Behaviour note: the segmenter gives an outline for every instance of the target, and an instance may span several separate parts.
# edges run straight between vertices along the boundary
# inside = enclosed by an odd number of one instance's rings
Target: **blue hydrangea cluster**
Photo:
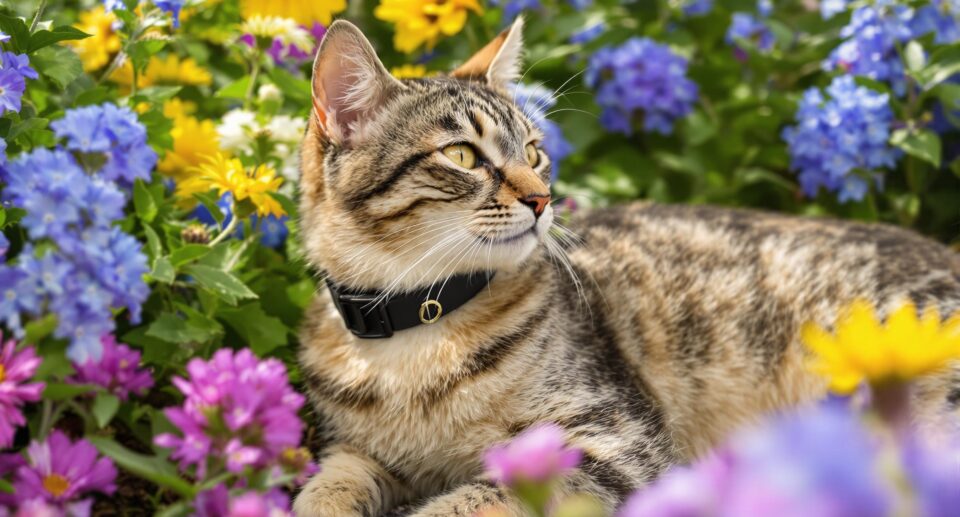
[[[907,82],[903,64],[897,48],[898,44],[909,40],[913,33],[909,26],[913,10],[901,5],[877,5],[859,7],[853,11],[850,23],[841,30],[841,37],[846,38],[828,57],[823,64],[823,68],[828,71],[837,70],[889,83],[897,97],[905,94]]]
[[[690,17],[694,17],[703,16],[711,12],[714,6],[713,0],[687,0],[682,6],[682,11],[685,16]]]
[[[597,90],[596,100],[602,108],[601,122],[607,129],[628,135],[632,133],[635,121],[641,121],[644,131],[671,134],[676,120],[690,114],[698,97],[698,86],[687,77],[688,60],[671,51],[669,47],[655,42],[647,38],[632,38],[619,47],[608,47],[598,50],[590,59],[585,75],[587,85]]]
[[[147,133],[145,127],[139,122],[135,113],[128,108],[109,103],[95,106],[88,106],[70,110],[63,118],[51,123],[51,127],[58,137],[66,139],[66,147],[81,156],[81,164],[94,163],[104,179],[116,182],[123,186],[131,186],[136,179],[148,180],[151,172],[157,164],[158,157],[156,153],[147,143]]]
[[[555,106],[557,102],[554,92],[541,85],[534,85],[516,84],[514,88],[514,100],[522,108],[525,113],[540,129],[544,133],[543,148],[551,162],[551,180],[555,180],[559,174],[559,165],[562,160],[572,153],[573,149],[571,145],[565,138],[559,125],[547,118],[547,110]]]
[[[878,93],[856,84],[850,75],[836,77],[827,89],[829,98],[825,98],[819,89],[811,88],[804,93],[796,115],[797,124],[786,128],[782,136],[787,143],[792,160],[791,168],[798,172],[801,185],[807,195],[814,196],[821,187],[838,194],[839,201],[862,200],[868,191],[871,179],[882,188],[882,176],[877,169],[894,167],[900,153],[887,144],[894,119],[887,94]]]
[[[26,79],[38,79],[38,73],[30,66],[29,59],[26,55],[4,51],[0,53],[0,116],[9,111],[20,112],[22,96],[26,87]],[[8,40],[10,36],[0,33],[4,37],[0,42]]]
[[[101,337],[114,330],[114,309],[126,308],[133,323],[139,321],[141,305],[150,293],[142,277],[149,271],[139,242],[114,224],[122,218],[126,197],[117,182],[107,176],[109,159],[97,170],[90,170],[90,164],[83,161],[83,152],[71,146],[72,151],[65,149],[36,149],[20,156],[0,168],[0,179],[5,185],[1,201],[26,210],[21,224],[30,240],[14,261],[0,265],[0,321],[17,334],[23,334],[22,315],[36,318],[52,313],[58,318],[54,336],[69,340],[68,355],[77,363],[99,357],[102,349]],[[106,134],[145,129],[137,121],[132,128],[123,117],[116,127],[103,127],[107,122],[100,121],[87,135],[92,143]],[[75,109],[65,115],[64,120],[78,121]],[[73,138],[81,138],[82,133],[75,126]]]
[[[960,41],[960,24],[958,20],[960,16],[960,0],[935,0],[929,4],[918,8],[910,21],[910,29],[915,38],[932,32],[934,36],[934,41],[939,44],[949,44]]]

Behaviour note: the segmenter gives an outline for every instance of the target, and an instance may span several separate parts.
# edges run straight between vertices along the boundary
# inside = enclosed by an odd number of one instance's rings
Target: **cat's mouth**
[[[504,237],[498,237],[478,236],[479,239],[485,243],[490,244],[512,244],[520,241],[528,237],[532,237],[536,238],[537,234],[537,225],[533,224],[528,228],[518,233]]]

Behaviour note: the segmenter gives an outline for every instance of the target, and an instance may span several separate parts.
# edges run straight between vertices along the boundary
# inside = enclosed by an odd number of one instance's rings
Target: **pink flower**
[[[16,345],[14,339],[2,344],[2,333],[0,333],[0,387],[0,449],[11,446],[16,427],[24,425],[25,421],[21,408],[24,403],[38,401],[44,388],[44,383],[27,383],[23,382],[32,377],[42,360],[37,356],[33,347],[26,347],[19,351],[15,351]]]
[[[101,386],[122,400],[128,400],[130,392],[141,395],[153,386],[154,381],[149,370],[139,368],[141,356],[140,352],[118,343],[113,335],[102,336],[103,352],[99,360],[89,359],[82,364],[73,363],[77,373],[68,381],[78,384],[91,384]]]
[[[583,450],[566,446],[562,430],[554,424],[541,424],[525,431],[507,444],[495,446],[488,450],[484,458],[488,476],[494,481],[505,484],[512,484],[518,481],[545,482],[574,468],[580,463]]]
[[[193,517],[289,517],[289,499],[282,490],[271,490],[264,494],[253,491],[242,492],[231,496],[225,485],[220,484],[211,489],[200,493],[195,502],[196,512]]]
[[[240,472],[247,466],[259,468],[273,464],[285,450],[296,447],[300,441],[302,424],[297,413],[305,399],[290,386],[283,363],[275,359],[259,360],[248,348],[235,352],[230,349],[219,349],[209,361],[194,359],[187,364],[188,379],[176,377],[171,381],[185,396],[184,406],[166,409],[165,413],[172,423],[181,430],[182,436],[167,433],[156,436],[155,444],[174,449],[171,457],[179,462],[183,470],[196,465],[198,477],[205,477],[208,456],[224,461],[231,472]]]
[[[17,468],[13,481],[15,497],[22,503],[36,499],[59,505],[65,509],[73,509],[81,496],[94,492],[112,494],[116,489],[115,480],[118,472],[109,458],[100,457],[92,443],[82,439],[72,442],[65,434],[58,430],[54,430],[45,442],[32,442],[26,449],[27,461]]]

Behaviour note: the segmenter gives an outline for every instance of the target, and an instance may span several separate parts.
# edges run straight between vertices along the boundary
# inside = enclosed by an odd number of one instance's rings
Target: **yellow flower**
[[[215,189],[221,195],[230,192],[237,203],[248,199],[254,205],[259,216],[273,215],[278,217],[286,214],[282,207],[270,194],[276,192],[283,182],[283,178],[278,176],[271,166],[261,165],[250,171],[246,170],[238,158],[229,159],[221,153],[217,154],[206,159],[204,163],[189,170],[189,176],[177,184],[177,195],[183,199],[188,199],[197,193],[203,193]]]
[[[852,393],[864,379],[875,386],[891,382],[902,382],[943,369],[949,361],[960,358],[960,311],[943,324],[936,309],[930,306],[920,317],[913,303],[906,303],[890,314],[885,323],[881,324],[872,305],[862,300],[853,303],[837,321],[835,334],[830,334],[813,324],[804,325],[801,338],[814,353],[812,369],[828,377],[832,391],[844,394]]]
[[[399,79],[429,77],[437,74],[433,71],[429,72],[426,69],[425,65],[404,64],[398,67],[392,67],[390,71],[393,76]]]
[[[310,33],[291,18],[284,18],[273,16],[264,16],[256,15],[243,22],[240,29],[242,33],[262,38],[277,39],[287,45],[291,44],[301,49],[307,50],[314,48]]]
[[[164,104],[164,115],[173,120],[173,128],[170,132],[173,142],[173,148],[167,151],[163,159],[158,163],[158,169],[161,173],[174,177],[178,182],[187,178],[189,170],[200,165],[209,158],[215,155],[220,151],[218,134],[214,123],[209,120],[200,120],[189,115],[194,111],[195,107],[178,99],[172,99]]]
[[[74,26],[86,33],[92,35],[88,38],[67,41],[66,44],[74,48],[82,61],[83,69],[88,72],[99,69],[108,63],[112,54],[118,52],[122,46],[119,36],[113,31],[112,24],[117,20],[112,13],[106,11],[101,4],[92,9],[79,14],[80,22]]]
[[[329,25],[334,14],[344,11],[347,6],[346,0],[242,0],[242,14],[244,18],[250,18],[258,15],[263,16],[270,16],[294,19],[299,25],[312,26],[316,21],[324,25]]]
[[[146,87],[158,85],[188,85],[203,86],[212,84],[212,76],[208,71],[201,67],[191,58],[182,59],[172,54],[162,58],[153,55],[143,72],[138,77],[138,87]],[[120,85],[129,87],[133,81],[133,69],[130,60],[126,60],[124,64],[111,75],[110,79]]]
[[[395,24],[394,46],[399,50],[408,53],[412,52],[422,45],[432,48],[442,34],[448,36],[455,35],[463,29],[467,19],[467,11],[471,10],[478,14],[482,14],[482,9],[477,0],[382,0],[374,11],[375,17]]]

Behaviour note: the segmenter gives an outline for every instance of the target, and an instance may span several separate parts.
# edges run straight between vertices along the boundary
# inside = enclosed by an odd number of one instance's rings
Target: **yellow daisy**
[[[814,353],[812,368],[827,377],[833,391],[843,394],[851,394],[864,379],[874,385],[905,381],[943,369],[951,360],[960,359],[960,312],[954,314],[948,321],[944,322],[935,308],[930,307],[920,316],[912,303],[906,303],[890,314],[885,323],[880,322],[872,305],[862,300],[852,304],[837,322],[835,334],[831,334],[813,324],[807,324],[802,331],[802,339]]]
[[[294,19],[299,25],[312,26],[316,21],[324,25],[329,25],[334,14],[344,11],[347,6],[347,0],[242,0],[242,14],[244,18],[250,18],[258,15],[263,16],[270,16]]]
[[[200,120],[189,115],[194,111],[194,107],[177,99],[172,99],[164,104],[164,115],[173,120],[173,127],[170,133],[173,140],[173,148],[167,151],[163,159],[158,163],[158,170],[162,173],[175,178],[178,182],[187,178],[189,170],[200,165],[220,151],[218,134],[214,123],[209,120]]]
[[[101,4],[92,9],[79,14],[79,22],[74,26],[92,36],[79,40],[71,40],[64,42],[75,49],[82,62],[84,70],[88,72],[96,70],[106,65],[109,61],[112,55],[120,50],[121,44],[120,38],[113,30],[112,26],[116,19],[112,13],[106,11]]]
[[[248,171],[237,158],[228,159],[223,153],[218,153],[206,159],[204,163],[191,169],[188,176],[177,184],[177,195],[184,199],[189,199],[195,194],[216,190],[221,195],[230,192],[236,202],[250,201],[254,206],[259,216],[273,215],[278,217],[286,215],[282,207],[270,194],[275,193],[283,182],[283,177],[278,177],[275,170],[270,166],[262,165]]]
[[[191,58],[181,58],[172,54],[165,57],[152,56],[143,72],[138,76],[138,87],[146,87],[158,85],[188,85],[203,86],[212,84],[212,77],[210,73],[199,65]],[[129,87],[133,81],[133,70],[131,62],[128,60],[111,75],[110,79],[123,86]]]
[[[412,52],[422,45],[432,49],[441,35],[452,36],[461,31],[466,23],[468,10],[482,15],[482,8],[477,0],[382,0],[373,12],[378,19],[394,23],[395,27],[394,45],[396,49],[408,53]]]
[[[273,16],[263,16],[258,15],[248,18],[241,26],[241,33],[250,34],[259,38],[265,38],[269,40],[278,39],[287,46],[291,44],[301,49],[311,49],[313,45],[310,33],[291,18],[284,18]]]
[[[425,65],[404,64],[398,67],[392,67],[390,71],[393,76],[399,79],[416,78],[429,77],[437,74],[434,71],[428,72]]]

